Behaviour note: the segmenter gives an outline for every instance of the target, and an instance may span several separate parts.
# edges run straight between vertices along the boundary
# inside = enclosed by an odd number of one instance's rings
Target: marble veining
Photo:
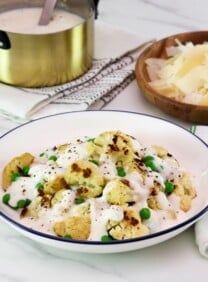
[[[174,238],[158,245],[141,250],[126,253],[101,255],[76,253],[61,254],[48,249],[22,236],[4,222],[0,220],[0,282],[59,282],[63,281],[68,282],[81,282],[85,281],[94,282],[136,282],[140,281],[171,282],[194,282],[199,280],[203,282],[207,281],[207,262],[199,253],[195,242],[193,228],[191,228]],[[149,38],[159,38],[175,33],[207,28],[207,18],[208,2],[204,0],[199,1],[193,0],[108,0],[100,0],[99,9],[99,20],[116,26],[137,34],[145,35]],[[127,91],[135,91],[136,83],[108,105],[108,109],[124,109],[144,111],[141,105],[145,105],[146,101],[133,96],[131,106],[127,107]],[[3,118],[0,118],[0,134],[4,134],[8,130],[13,127],[13,123]]]

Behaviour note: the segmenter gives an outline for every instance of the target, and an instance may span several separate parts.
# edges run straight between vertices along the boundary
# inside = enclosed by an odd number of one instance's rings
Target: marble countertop
[[[35,282],[39,281],[50,282],[71,281],[75,282],[88,281],[92,282],[96,281],[121,282],[151,281],[166,282],[182,282],[207,281],[207,260],[201,256],[195,243],[194,228],[192,227],[174,238],[155,246],[136,251],[126,253],[98,255],[91,254],[73,253],[68,254],[68,258],[63,258],[50,254],[39,245],[24,237],[18,233],[2,221],[0,224],[0,282]],[[194,30],[207,29],[207,12],[208,4],[206,0],[197,1],[195,0],[128,0],[100,0],[99,11],[99,20],[138,34],[145,35],[149,38],[161,38],[171,34]],[[127,95],[131,93],[137,94],[138,90],[134,82],[105,108],[110,109],[122,109],[136,111],[143,111],[143,106],[146,102],[137,95]],[[188,127],[188,124],[173,120],[182,125]],[[165,116],[159,111],[155,113],[161,116]],[[152,109],[150,105],[149,109],[151,114]]]

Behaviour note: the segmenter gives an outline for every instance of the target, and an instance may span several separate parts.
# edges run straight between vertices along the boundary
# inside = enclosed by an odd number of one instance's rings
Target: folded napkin
[[[199,220],[195,225],[195,237],[196,243],[199,249],[200,254],[205,257],[208,258],[208,215],[205,214],[202,219]]]
[[[197,245],[199,249],[200,254],[205,257],[208,258],[208,214],[205,214],[195,225],[195,240]],[[191,130],[194,133],[198,136],[208,144],[208,126],[193,126]]]
[[[135,78],[134,71],[134,63],[142,49],[148,43],[134,34],[130,34],[125,31],[113,28],[96,20],[95,25],[95,54],[91,69],[79,78],[68,83],[52,87],[36,88],[21,88],[0,84],[0,115],[12,119],[17,122],[22,122],[43,116],[54,114],[61,112],[80,110],[86,110],[90,107],[100,109],[117,95]]]

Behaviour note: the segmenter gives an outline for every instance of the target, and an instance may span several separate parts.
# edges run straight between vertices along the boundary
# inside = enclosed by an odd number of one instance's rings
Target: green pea
[[[104,242],[108,242],[114,240],[113,237],[112,237],[108,235],[104,235],[101,237],[101,241]]]
[[[3,195],[2,200],[3,203],[7,205],[8,205],[10,200],[11,196],[8,192],[7,194]]]
[[[117,172],[118,176],[123,177],[127,176],[126,175],[126,173],[123,167],[116,167]]]
[[[31,202],[31,200],[29,199],[22,199],[18,200],[16,207],[16,209],[24,208],[24,207],[28,206]]]
[[[153,171],[156,171],[157,173],[158,169],[155,164],[154,159],[154,157],[150,155],[146,156],[145,156],[143,160],[144,164],[148,167]]]
[[[147,162],[155,160],[154,159],[154,157],[150,155],[148,155],[143,158],[144,163]]]
[[[11,181],[13,182],[17,180],[20,176],[20,173],[18,172],[13,172],[11,176]]]
[[[88,160],[91,162],[98,166],[99,166],[99,162],[95,160]]]
[[[29,176],[29,174],[30,166],[25,166],[24,168],[23,166],[22,172],[23,176]]]
[[[31,200],[27,198],[26,200],[25,198],[25,207],[29,205],[30,205],[31,201]]]
[[[16,207],[19,208],[24,208],[25,204],[25,200],[21,199],[19,200],[18,201]]]
[[[58,158],[54,155],[50,155],[52,156],[49,156],[48,160],[51,160],[56,161],[57,159]]]
[[[72,239],[72,236],[68,234],[67,234],[63,236],[63,238],[68,239]]]
[[[146,162],[146,166],[148,167],[153,171],[158,171],[158,170],[154,162],[152,161],[148,161],[150,162]]]
[[[39,191],[39,189],[43,189],[44,187],[43,183],[40,182],[36,184],[35,186]]]
[[[25,204],[25,200],[21,199],[19,200],[18,201],[16,207],[19,208],[24,208]]]
[[[76,204],[81,204],[85,202],[85,199],[83,198],[79,198],[75,199],[75,201]]]
[[[169,194],[173,192],[174,190],[174,184],[168,181],[165,181],[164,185],[165,185],[164,193],[165,192],[167,194]]]
[[[150,218],[151,216],[151,212],[149,208],[142,208],[139,212],[139,214],[141,218],[142,219],[146,220]]]

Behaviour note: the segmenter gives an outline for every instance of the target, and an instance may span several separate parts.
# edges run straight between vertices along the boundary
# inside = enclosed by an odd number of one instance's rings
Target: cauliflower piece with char
[[[193,200],[196,196],[196,192],[193,186],[193,184],[190,176],[186,171],[180,178],[178,182],[175,186],[174,192],[180,199],[180,207],[184,212],[188,211],[191,207],[192,198]]]
[[[101,175],[97,166],[91,162],[86,160],[78,160],[69,165],[67,169],[66,170],[64,177],[67,184],[73,186],[77,186],[77,192],[78,196],[85,198],[92,198],[101,195],[104,185],[105,184],[103,176]]]
[[[26,152],[21,155],[14,158],[5,166],[3,171],[2,178],[2,187],[5,192],[10,185],[12,181],[11,178],[13,173],[19,173],[21,174],[23,169],[26,167],[31,165],[34,159],[34,156],[29,153]]]
[[[68,236],[73,239],[82,240],[87,240],[90,234],[91,226],[90,216],[72,216],[63,221],[57,222],[55,223],[53,227],[55,234],[62,237]]]
[[[149,196],[147,200],[148,206],[149,207],[152,209],[157,210],[163,209],[163,208],[157,198],[160,192],[161,192],[165,189],[160,185],[162,184],[155,182],[153,187],[150,188],[149,192]]]
[[[179,205],[181,210],[185,212],[187,212],[191,207],[192,198],[193,200],[196,196],[196,192],[193,186],[193,184],[191,178],[189,174],[185,172],[176,180],[178,181],[173,182],[174,187],[173,191],[169,194],[168,193],[166,194],[167,200],[168,202],[168,199],[169,195],[173,193],[177,195],[179,198],[180,203]],[[157,184],[155,184],[155,185],[151,190],[150,188],[150,193],[147,201],[148,205],[151,209],[158,210],[163,210],[164,208],[158,199],[158,194],[165,190],[164,189],[161,185]]]
[[[107,225],[108,234],[114,238],[114,239],[119,240],[134,238],[146,235],[148,235],[150,232],[149,228],[142,223],[139,215],[134,208],[129,207],[124,210],[124,218],[121,222],[109,221]]]
[[[63,188],[63,189],[58,190],[53,196],[51,200],[51,206],[53,207],[57,204],[59,204],[63,201],[64,197],[64,193],[67,191],[71,193],[72,194],[73,194],[71,190],[68,190]],[[72,198],[74,201],[73,197]]]
[[[102,133],[99,136],[92,141],[94,142],[89,142],[86,144],[86,148],[88,152],[91,157],[99,162],[100,158],[103,154],[111,156],[117,165],[125,167],[129,171],[132,167],[132,163],[134,159],[135,155],[135,150],[133,146],[132,139],[130,136],[119,131],[107,131]]]
[[[130,204],[133,202],[134,202],[134,191],[129,185],[129,181],[124,179],[118,179],[108,182],[108,183],[105,187],[103,194],[105,195],[106,199],[109,204],[117,205],[121,205]]]
[[[162,159],[169,159],[169,157],[172,161],[176,161],[175,162],[178,167],[179,165],[178,161],[174,158],[172,154],[167,151],[164,147],[156,145],[152,145],[152,147],[155,151],[156,154],[158,154],[156,155]]]
[[[53,194],[62,189],[67,189],[68,187],[68,185],[65,180],[63,176],[57,176],[55,179],[48,181],[44,183],[43,191],[44,193],[53,195]]]
[[[33,218],[37,218],[39,217],[39,213],[41,208],[41,200],[42,200],[41,196],[36,196],[38,197],[35,197],[32,201],[29,206],[25,207],[21,212],[20,217],[23,218],[28,217]]]

